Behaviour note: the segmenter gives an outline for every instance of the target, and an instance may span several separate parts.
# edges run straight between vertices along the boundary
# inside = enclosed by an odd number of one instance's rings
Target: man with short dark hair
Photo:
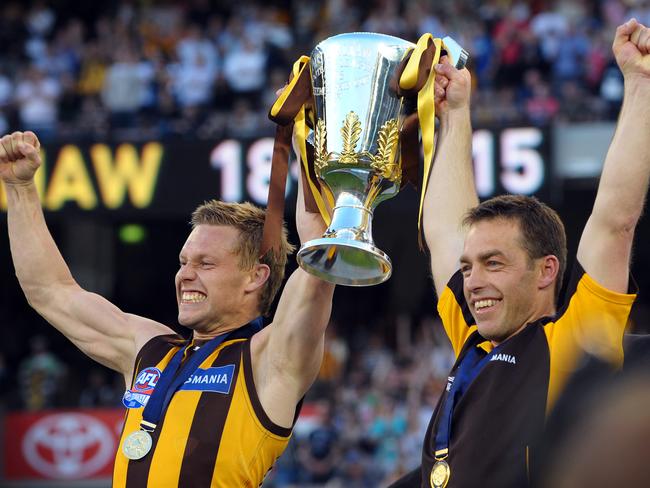
[[[502,196],[478,204],[472,173],[471,132],[469,109],[470,78],[465,70],[458,71],[448,64],[437,65],[436,96],[441,125],[439,147],[427,190],[424,214],[424,231],[431,258],[432,273],[438,297],[438,311],[457,358],[425,436],[421,470],[397,486],[446,487],[527,487],[536,461],[534,445],[542,431],[546,417],[585,349],[620,366],[623,358],[622,337],[635,294],[630,292],[629,267],[634,230],[642,211],[650,172],[650,30],[633,20],[618,28],[612,49],[625,78],[625,99],[616,133],[605,162],[595,203],[578,248],[577,261],[563,301],[557,299],[566,263],[566,240],[563,226],[556,212],[532,197]]]
[[[123,374],[127,387],[123,402],[128,409],[116,458],[113,479],[113,487],[260,486],[264,477],[286,446],[303,396],[318,374],[323,354],[324,334],[329,318],[334,286],[297,269],[287,282],[272,323],[262,329],[261,315],[266,314],[282,282],[287,256],[292,250],[283,231],[280,244],[260,257],[265,212],[250,205],[211,201],[199,207],[193,215],[191,232],[180,253],[176,284],[179,323],[193,330],[192,340],[187,342],[162,323],[126,313],[98,295],[84,290],[76,283],[48,231],[34,182],[34,173],[41,164],[39,140],[33,132],[17,132],[0,138],[0,175],[7,193],[9,237],[16,274],[30,305],[89,357]],[[305,212],[301,189],[298,196],[297,228],[302,241],[321,236],[325,228],[320,215]]]

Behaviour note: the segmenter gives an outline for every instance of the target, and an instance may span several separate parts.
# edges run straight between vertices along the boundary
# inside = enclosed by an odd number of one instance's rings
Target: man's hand
[[[8,185],[23,185],[32,181],[34,174],[41,164],[41,157],[39,152],[41,145],[33,132],[14,132],[13,134],[4,136],[0,141],[0,178]]]
[[[436,114],[440,116],[446,115],[449,111],[467,107],[469,106],[471,87],[471,77],[469,71],[465,68],[458,70],[451,64],[447,56],[443,56],[440,60],[439,64],[435,66],[436,73],[435,86],[435,92]]]
[[[0,139],[0,178],[8,185],[24,185],[31,182],[36,171],[41,166],[40,149],[40,144],[36,135],[32,132],[15,132],[10,135],[6,135]]]
[[[633,18],[624,24],[620,25],[617,29],[612,48],[615,58],[625,78],[638,76],[650,78],[650,28],[646,27]]]

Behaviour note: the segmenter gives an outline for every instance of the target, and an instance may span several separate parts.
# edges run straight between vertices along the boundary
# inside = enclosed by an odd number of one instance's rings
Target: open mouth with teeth
[[[474,309],[477,313],[481,313],[486,312],[492,309],[500,300],[490,299],[485,299],[481,300],[474,301]]]
[[[196,292],[192,291],[193,292],[184,291],[186,292],[182,292],[181,302],[185,304],[199,303],[205,301],[207,297],[206,295],[200,292]]]

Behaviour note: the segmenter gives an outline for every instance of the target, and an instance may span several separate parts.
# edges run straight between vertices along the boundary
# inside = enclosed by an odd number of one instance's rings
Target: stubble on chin
[[[495,331],[495,327],[485,326],[482,327],[480,324],[477,324],[479,334],[485,339],[491,341],[499,342],[503,340],[502,336],[497,329]]]

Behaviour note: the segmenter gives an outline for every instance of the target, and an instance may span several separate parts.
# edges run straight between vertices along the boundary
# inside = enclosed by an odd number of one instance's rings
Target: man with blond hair
[[[285,448],[303,396],[318,374],[323,352],[324,334],[331,310],[333,286],[298,269],[289,277],[271,324],[262,328],[261,315],[267,314],[283,280],[287,256],[293,251],[283,228],[280,245],[260,257],[265,212],[251,205],[210,201],[197,208],[192,217],[192,230],[180,252],[175,281],[179,323],[193,331],[188,342],[159,322],[124,312],[102,297],[81,288],[73,278],[47,228],[33,178],[41,163],[39,141],[33,132],[17,132],[0,138],[0,175],[7,193],[9,235],[14,266],[21,286],[31,306],[89,357],[124,375],[127,390],[122,401],[128,409],[115,462],[113,487],[257,486]],[[296,222],[301,241],[319,237],[325,229],[320,215],[307,213],[299,190]]]

